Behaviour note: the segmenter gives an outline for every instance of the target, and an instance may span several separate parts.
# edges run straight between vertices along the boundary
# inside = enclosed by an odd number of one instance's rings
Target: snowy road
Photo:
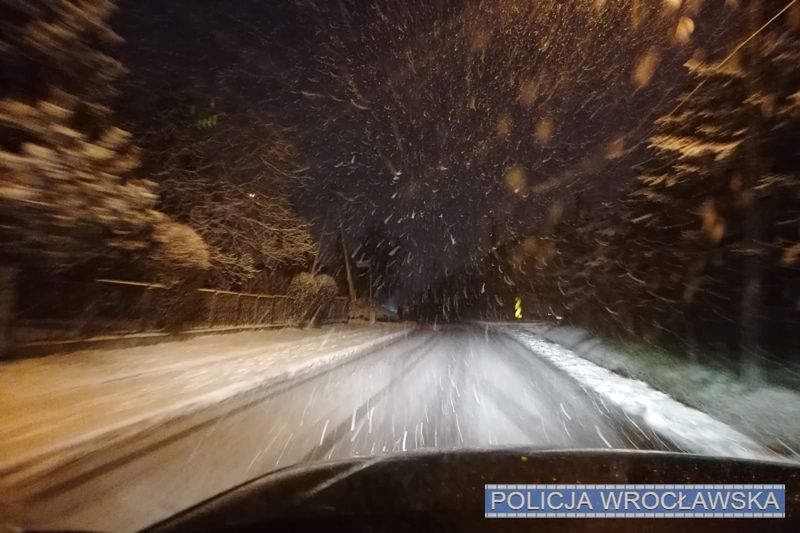
[[[25,526],[44,528],[60,527],[112,531],[134,531],[230,487],[269,471],[299,463],[382,453],[398,453],[425,448],[454,448],[521,445],[544,448],[659,448],[664,445],[650,433],[581,388],[576,382],[508,337],[476,327],[461,326],[439,331],[418,331],[388,347],[342,363],[319,374],[265,388],[244,400],[219,403],[204,423],[173,432],[167,441],[158,429],[132,442],[97,451],[77,478],[67,465],[19,503],[15,516],[22,516]]]

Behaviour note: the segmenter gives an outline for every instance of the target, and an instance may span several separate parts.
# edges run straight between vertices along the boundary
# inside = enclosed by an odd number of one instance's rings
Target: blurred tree
[[[314,255],[316,246],[310,234],[308,223],[296,215],[285,198],[279,195],[269,195],[247,186],[228,183],[214,185],[202,179],[188,180],[174,175],[163,183],[163,209],[197,231],[209,245],[211,268],[209,282],[217,287],[253,290],[268,290],[269,274],[278,271],[289,273],[304,269]]]
[[[624,241],[628,244],[623,252],[631,273],[643,282],[637,293],[642,296],[636,309],[662,328],[679,327],[675,333],[685,335],[691,346],[695,332],[695,321],[705,318],[689,311],[698,307],[717,316],[737,307],[738,286],[731,283],[730,276],[736,276],[738,260],[729,253],[728,246],[741,239],[745,215],[738,197],[742,187],[742,165],[752,110],[746,103],[748,93],[742,70],[739,66],[690,62],[687,66],[695,83],[700,89],[684,98],[685,103],[679,110],[656,121],[656,133],[650,140],[651,160],[644,165],[627,205],[629,225]],[[647,292],[658,295],[655,299],[646,297]],[[680,324],[674,324],[675,313]]]
[[[212,285],[228,289],[269,290],[274,275],[284,273],[285,281],[311,261],[316,249],[308,223],[296,214],[289,199],[291,190],[303,184],[302,170],[297,163],[298,157],[291,142],[291,131],[276,124],[265,111],[248,107],[224,87],[216,86],[203,89],[175,88],[165,91],[156,99],[140,98],[141,92],[131,92],[130,99],[139,116],[130,118],[131,126],[141,134],[137,140],[144,152],[144,168],[150,178],[158,184],[161,200],[159,206],[170,215],[194,228],[210,246],[211,273],[209,281]],[[137,88],[143,79],[133,81]]]
[[[134,177],[139,164],[138,152],[127,132],[113,126],[110,104],[115,95],[114,84],[125,71],[121,64],[101,50],[121,40],[106,24],[115,8],[115,1],[34,0],[25,2],[2,0],[0,6],[1,31],[0,38],[0,157],[0,256],[5,261],[37,261],[39,266],[59,269],[90,261],[114,259],[115,255],[147,252],[153,245],[154,226],[164,220],[155,210],[157,198],[152,183]],[[196,264],[204,264],[203,247],[198,247]]]
[[[119,63],[101,51],[98,47],[117,43],[119,38],[104,24],[114,9],[114,1],[87,2],[53,1],[16,2],[5,0],[0,5],[3,26],[0,60],[3,82],[0,92],[0,198],[0,242],[3,256],[47,255],[58,265],[87,260],[87,254],[105,254],[107,247],[126,250],[145,249],[149,243],[150,213],[157,201],[149,183],[129,179],[138,162],[137,155],[126,133],[109,125],[111,110],[105,105],[111,96],[110,85],[125,71]]]
[[[110,105],[115,95],[114,84],[125,71],[122,65],[102,50],[121,41],[106,23],[117,5],[114,0],[0,0],[0,264],[11,270],[24,266],[27,270],[64,271],[81,265],[94,276],[99,270],[122,270],[127,275],[137,275],[129,260],[155,256],[138,264],[181,276],[208,268],[208,255],[204,243],[191,229],[174,224],[156,210],[157,197],[152,183],[135,177],[140,159],[128,133],[114,126]],[[0,308],[0,330],[11,314],[9,308],[14,276],[0,272]]]
[[[798,28],[790,13],[763,27],[786,3],[770,1],[748,2],[742,11],[742,40],[749,39],[748,44],[736,49],[725,61],[714,63],[690,62],[688,66],[697,88],[683,98],[677,111],[657,120],[657,134],[650,139],[653,159],[633,196],[632,221],[637,222],[626,241],[649,245],[638,253],[650,255],[649,270],[636,274],[669,302],[680,301],[681,306],[670,306],[670,314],[680,313],[684,318],[684,332],[693,347],[698,319],[718,334],[731,327],[712,317],[726,317],[738,323],[738,344],[741,376],[750,383],[759,381],[764,357],[764,328],[769,321],[784,321],[782,305],[774,298],[768,311],[766,298],[771,277],[779,263],[776,251],[786,245],[775,240],[785,229],[787,218],[777,207],[793,188],[796,210],[799,162],[796,149],[785,144],[797,128],[796,100],[800,84],[793,61],[800,59]],[[796,232],[798,224],[789,224]]]
[[[687,65],[694,89],[682,96],[675,110],[657,120],[649,145],[649,156],[621,205],[603,205],[590,216],[576,216],[512,244],[507,260],[519,285],[536,296],[534,307],[542,317],[562,316],[607,334],[623,333],[665,344],[678,341],[695,360],[700,347],[715,346],[738,356],[741,377],[750,384],[759,381],[767,347],[789,355],[800,340],[792,326],[800,317],[798,262],[800,255],[800,151],[795,140],[800,137],[800,74],[795,66],[800,59],[800,11],[797,6],[763,27],[787,3],[766,0],[748,2],[740,13],[742,45],[725,60],[709,61],[692,60]]]

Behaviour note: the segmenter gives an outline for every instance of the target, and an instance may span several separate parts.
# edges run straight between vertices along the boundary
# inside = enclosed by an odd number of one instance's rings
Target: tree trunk
[[[0,359],[7,355],[11,348],[11,329],[16,300],[16,269],[9,267],[0,265]]]
[[[761,279],[763,275],[763,269],[759,264],[758,257],[748,257],[746,260],[744,286],[740,307],[740,376],[743,381],[752,385],[759,383],[762,379],[761,356],[760,340],[762,307],[762,286]]]
[[[763,115],[756,109],[750,109],[749,133],[744,141],[744,184],[743,191],[750,196],[745,216],[743,242],[744,248],[747,252],[744,262],[739,318],[740,336],[739,342],[740,378],[746,383],[753,385],[761,381],[763,372],[761,366],[762,353],[760,340],[763,311],[763,280],[765,268],[764,245],[764,203],[755,188],[766,167],[761,146],[762,140],[766,134]],[[762,74],[759,67],[758,48],[758,42],[752,42],[749,47],[743,50],[747,84],[749,95],[757,94],[759,90],[758,84]],[[752,2],[748,7],[746,28],[749,34],[755,32],[761,23],[761,15],[758,2]]]

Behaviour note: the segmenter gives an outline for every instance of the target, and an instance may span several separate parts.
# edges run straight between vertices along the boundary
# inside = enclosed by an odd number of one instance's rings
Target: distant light
[[[249,193],[248,196],[250,198],[255,198],[256,194],[254,193]]]

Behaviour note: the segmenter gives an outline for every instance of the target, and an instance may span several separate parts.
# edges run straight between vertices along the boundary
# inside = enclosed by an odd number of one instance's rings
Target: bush
[[[288,296],[295,300],[295,310],[298,321],[302,324],[314,320],[319,311],[325,309],[332,303],[338,292],[338,287],[334,279],[328,275],[321,275],[315,276],[306,272],[296,274],[289,285]]]
[[[153,270],[157,273],[157,277],[165,281],[170,282],[176,279],[197,278],[210,267],[210,256],[208,247],[201,237],[193,229],[188,226],[171,221],[166,216],[160,215],[160,219],[154,228],[154,233],[153,237],[155,244],[150,256]]]
[[[194,326],[201,320],[208,316],[208,302],[196,291],[204,285],[206,271],[210,266],[208,246],[196,232],[188,226],[171,221],[167,216],[159,213],[153,234],[154,245],[148,256],[148,268],[158,282],[166,286],[165,290],[159,293],[159,321],[168,331],[178,331]]]
[[[316,277],[316,283],[318,291],[318,296],[323,303],[327,305],[333,301],[338,293],[338,287],[334,279],[328,275],[320,275]]]

